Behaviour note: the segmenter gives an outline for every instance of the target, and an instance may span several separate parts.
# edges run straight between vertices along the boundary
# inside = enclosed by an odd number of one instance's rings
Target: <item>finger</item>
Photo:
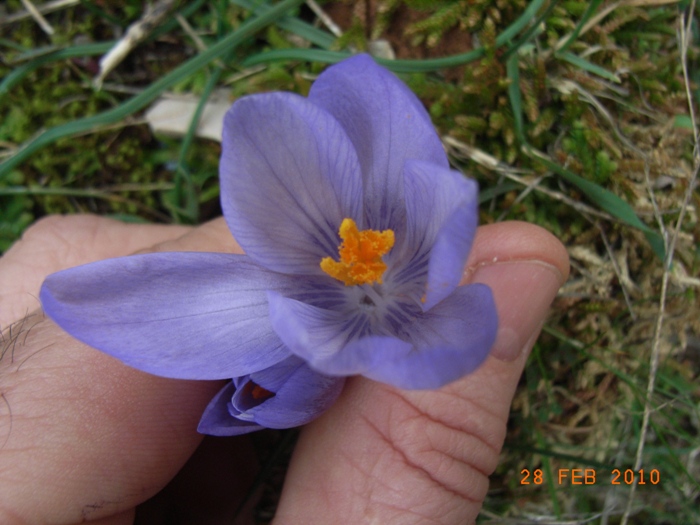
[[[514,221],[479,227],[474,249],[470,255],[462,282],[481,282],[489,285],[499,306],[499,328],[497,339],[491,352],[491,356],[508,361],[516,359],[527,342],[539,328],[559,287],[567,280],[569,271],[568,255],[563,245],[553,236],[540,228],[528,223]]]
[[[233,238],[223,217],[221,217],[203,224],[185,233],[182,237],[167,239],[153,246],[141,251],[146,252],[190,251],[228,253],[235,253],[242,254],[243,250]]]
[[[59,270],[102,259],[126,255],[153,245],[177,238],[190,231],[190,227],[175,225],[130,224],[92,215],[80,215],[60,216],[56,215],[44,218],[33,225],[22,236],[0,259],[0,330],[40,307],[37,297],[43,279],[49,274]]]
[[[565,250],[555,238],[541,228],[521,223],[503,223],[479,228],[465,276],[465,282],[476,281],[485,283],[492,287],[501,323],[495,351],[501,358],[491,357],[474,373],[437,391],[402,391],[360,378],[351,378],[337,403],[321,418],[304,429],[289,469],[276,520],[280,523],[419,523],[439,521],[446,524],[472,523],[476,517],[488,487],[488,476],[495,468],[504,438],[510,403],[529,350],[546,315],[546,309],[568,273],[568,259]]]
[[[156,377],[130,368],[116,360],[72,339],[50,321],[36,314],[10,333],[6,332],[2,343],[5,350],[0,365],[0,522],[74,523],[121,514],[153,495],[177,472],[202,440],[195,428],[205,406],[221,385],[217,382],[178,381]],[[159,242],[156,249],[199,250],[205,245],[212,249],[221,246],[235,249],[229,233],[225,240],[217,237],[225,231],[215,224],[203,226],[201,238],[189,229],[150,231],[132,230],[138,237],[137,241],[111,227],[123,228],[112,221],[96,226],[90,219],[62,222],[61,238],[54,251],[45,252],[55,262],[38,267],[37,275],[68,265],[142,249],[151,241]],[[85,224],[96,229],[92,239],[97,254],[70,255],[71,246],[81,249]],[[10,261],[19,265],[36,257],[30,249],[20,247],[15,249]],[[108,246],[118,241],[123,245],[119,250]],[[32,241],[32,236],[40,237],[36,230],[26,241]],[[105,236],[97,242],[98,232]],[[49,234],[44,240],[51,243]]]

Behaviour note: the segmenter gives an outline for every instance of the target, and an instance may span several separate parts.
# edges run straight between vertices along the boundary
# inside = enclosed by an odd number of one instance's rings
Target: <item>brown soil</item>
[[[401,4],[394,11],[385,31],[378,37],[389,41],[397,57],[401,59],[415,59],[436,58],[470,51],[473,47],[471,35],[467,32],[455,27],[446,32],[443,38],[434,46],[429,46],[424,43],[417,45],[412,45],[411,36],[407,34],[407,29],[415,23],[427,18],[430,13],[409,8],[405,4]],[[343,30],[347,30],[352,24],[353,20],[359,19],[367,30],[368,37],[374,30],[379,0],[338,0],[324,5],[323,9]],[[451,76],[462,77],[458,72],[454,71]]]

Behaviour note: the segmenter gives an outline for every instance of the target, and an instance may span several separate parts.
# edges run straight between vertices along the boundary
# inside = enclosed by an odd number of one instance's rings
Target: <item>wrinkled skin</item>
[[[145,374],[70,338],[37,311],[39,286],[47,274],[79,264],[140,251],[201,251],[240,252],[221,219],[193,229],[177,226],[127,225],[94,216],[51,217],[36,223],[0,261],[0,326],[3,330],[0,365],[0,522],[6,524],[68,524],[86,522],[112,525],[133,523],[135,508],[170,483],[158,506],[176,505],[185,523],[214,524],[227,520],[246,491],[254,471],[249,436],[215,440],[199,450],[176,479],[172,480],[203,440],[194,430],[203,409],[221,383],[171,380]],[[351,378],[336,405],[302,431],[286,480],[275,524],[320,523],[461,524],[474,522],[488,489],[488,476],[495,468],[505,435],[508,412],[520,374],[556,291],[568,275],[568,258],[562,245],[546,231],[525,223],[503,223],[480,227],[465,271],[464,282],[482,282],[492,286],[501,324],[492,355],[478,371],[437,391],[403,391],[361,378]],[[149,516],[147,523],[158,523],[155,513]],[[149,509],[140,512],[159,512],[154,502]]]

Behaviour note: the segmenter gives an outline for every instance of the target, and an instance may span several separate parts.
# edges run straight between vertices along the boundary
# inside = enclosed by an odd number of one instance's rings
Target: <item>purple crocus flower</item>
[[[243,433],[263,427],[283,428],[306,423],[332,405],[346,376],[358,374],[405,389],[438,388],[475,370],[485,360],[497,332],[497,315],[490,289],[481,283],[458,287],[477,226],[477,185],[449,167],[442,145],[421,103],[405,85],[366,55],[359,55],[327,69],[314,83],[307,99],[292,93],[268,93],[244,97],[235,103],[225,118],[220,171],[222,207],[228,226],[247,255],[204,253],[154,253],[113,259],[66,270],[47,277],[40,298],[47,314],[71,335],[139,369],[162,376],[191,379],[232,379],[206,408],[199,428],[202,432],[223,435]]]

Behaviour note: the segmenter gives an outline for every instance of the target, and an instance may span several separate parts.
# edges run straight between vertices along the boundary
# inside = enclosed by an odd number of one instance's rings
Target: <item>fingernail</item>
[[[532,347],[554,298],[563,282],[563,276],[555,266],[538,260],[510,261],[488,263],[477,267],[470,281],[490,285],[499,313],[499,327],[497,337],[491,352],[492,356],[505,361],[515,360],[525,351]]]

